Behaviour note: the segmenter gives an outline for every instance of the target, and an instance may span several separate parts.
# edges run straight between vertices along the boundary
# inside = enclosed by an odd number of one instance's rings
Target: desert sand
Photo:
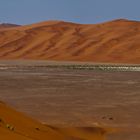
[[[77,61],[87,61],[96,62],[119,63],[140,63],[140,40],[139,42],[140,34],[140,22],[127,20],[123,19],[115,20],[99,24],[86,24],[86,25],[67,22],[61,21],[48,21],[34,24],[30,25],[18,26],[7,26],[2,26],[2,30],[0,27],[0,59],[23,59],[46,60],[54,60]]]
[[[0,139],[5,140],[90,140],[140,140],[139,101],[140,98],[139,93],[140,89],[139,80],[139,72],[114,72],[108,71],[104,72],[98,71],[94,71],[87,69],[63,69],[65,68],[60,66],[65,64],[69,61],[69,65],[77,63],[80,61],[84,62],[101,64],[105,63],[110,64],[140,64],[140,22],[121,19],[120,19],[98,24],[80,24],[61,21],[49,21],[28,25],[19,26],[12,24],[0,24],[0,97],[1,100],[7,103],[0,102]],[[43,66],[48,61],[53,66],[58,60],[61,64],[56,68]],[[24,114],[28,113],[29,117]],[[81,65],[85,63],[78,63]],[[59,61],[65,61],[62,63]],[[34,65],[30,67],[29,65]]]
[[[99,126],[91,127],[63,127],[61,126],[59,127],[43,124],[33,119],[28,117],[24,114],[16,111],[12,108],[7,105],[4,102],[0,102],[0,139],[5,140],[54,140],[119,140],[131,140],[131,138],[135,138],[135,140],[139,139],[139,130],[128,129],[114,128],[107,128]],[[129,133],[134,133],[138,134],[138,137],[137,135],[130,137]]]
[[[21,113],[16,112],[5,104],[1,103],[0,106],[0,139],[9,140],[9,137],[15,139],[21,137],[24,139],[30,139],[34,140],[49,139],[56,140],[54,139],[79,140],[131,140],[140,140],[140,122],[139,118],[140,114],[139,112],[140,106],[140,97],[139,93],[140,89],[140,85],[139,72],[133,71],[126,72],[116,71],[101,71],[85,69],[67,69],[62,66],[70,63],[39,61],[22,61],[15,61],[0,61],[0,99],[18,111],[27,114],[29,117]],[[60,65],[57,67],[49,66],[46,64],[55,64]]]
[[[105,135],[109,132],[109,128],[108,130],[103,128],[97,127],[83,127],[67,128],[55,127],[44,125],[30,118],[29,118],[23,114],[15,111],[8,106],[2,102],[0,102],[0,139],[5,140],[49,140],[94,140],[105,140]]]
[[[21,26],[19,25],[13,24],[3,23],[1,24],[0,25],[0,30],[3,30],[11,28]]]

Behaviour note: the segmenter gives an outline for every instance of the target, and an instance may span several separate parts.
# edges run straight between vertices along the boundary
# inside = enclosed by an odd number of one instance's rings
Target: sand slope
[[[81,127],[73,128],[61,128],[44,125],[30,118],[29,118],[21,113],[19,113],[10,108],[6,105],[4,103],[0,103],[0,139],[5,140],[47,140],[90,140],[103,140],[105,139],[105,135],[107,131],[105,129],[97,127],[93,128],[85,128]]]
[[[48,21],[30,25],[22,26],[0,30],[0,59],[31,59],[52,60],[56,60],[79,61],[85,61],[100,62],[123,63],[140,63],[140,22],[132,21],[121,19],[116,20],[100,24],[86,25],[76,24],[67,22],[59,21]]]
[[[1,118],[0,127],[0,139],[2,138],[7,140],[8,137],[11,138],[19,140],[19,138],[27,140],[30,139],[36,139],[41,140],[46,138],[51,139],[55,139],[57,136],[58,140],[63,139],[61,140],[65,139],[62,135],[56,132],[50,128],[45,126],[34,120],[27,117],[22,114],[15,111],[7,106],[3,104],[0,104],[0,120]],[[9,130],[13,127],[14,127],[14,130]],[[11,128],[7,128],[10,127],[12,127]]]
[[[3,23],[1,24],[0,25],[0,30],[7,29],[20,26],[20,25],[13,24]]]

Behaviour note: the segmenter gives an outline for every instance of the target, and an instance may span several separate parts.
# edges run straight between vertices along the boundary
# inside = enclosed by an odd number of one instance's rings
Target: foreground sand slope
[[[78,127],[74,128],[57,128],[56,130],[63,134],[64,135],[71,137],[75,138],[74,137],[79,139],[80,140],[107,140],[105,137],[105,135],[107,132],[105,129],[101,128],[94,127],[96,128],[90,127]]]
[[[104,140],[105,138],[106,131],[102,128],[79,128],[58,128],[44,125],[30,118],[29,118],[22,114],[17,112],[10,108],[8,106],[1,102],[0,105],[0,139],[5,140],[47,140],[90,140],[94,139],[95,140]]]
[[[17,112],[5,105],[6,104],[1,103],[0,106],[0,139],[3,138],[3,139],[12,138],[15,140],[19,140],[19,138],[24,139],[34,139],[43,140],[45,138],[52,139],[52,140],[57,138],[58,140],[65,139],[62,135],[48,127],[47,127],[36,121],[27,117],[22,114]]]
[[[100,62],[123,63],[140,63],[140,22],[126,20],[120,19],[121,20],[116,20],[100,24],[86,25],[76,24],[67,22],[59,21],[51,21],[45,22],[29,25],[10,28],[7,28],[0,30],[0,59],[31,59],[52,60],[56,60],[79,61],[85,61]]]

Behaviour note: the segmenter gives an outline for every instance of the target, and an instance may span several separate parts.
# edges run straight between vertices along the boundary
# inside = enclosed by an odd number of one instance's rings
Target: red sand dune
[[[3,29],[7,28],[11,28],[21,26],[19,25],[13,24],[3,23],[1,24],[0,25],[0,30]]]
[[[103,129],[105,128],[95,127],[87,127],[67,128],[61,128],[44,125],[33,119],[29,118],[21,113],[17,112],[10,108],[6,105],[0,102],[0,140],[94,140],[105,140],[105,136],[108,130]]]
[[[132,139],[139,140],[139,129],[127,128],[106,128],[101,126],[89,127],[64,127],[58,126],[56,127],[44,124],[41,123],[31,118],[30,118],[23,114],[14,110],[2,102],[0,102],[0,140],[130,140]]]
[[[10,28],[5,28],[0,31],[0,59],[29,59],[52,60],[75,61],[87,61],[98,62],[121,63],[140,63],[140,22],[121,19],[120,20],[116,20],[100,24],[91,24],[85,25],[66,22],[60,21],[51,21],[43,22],[35,24]]]

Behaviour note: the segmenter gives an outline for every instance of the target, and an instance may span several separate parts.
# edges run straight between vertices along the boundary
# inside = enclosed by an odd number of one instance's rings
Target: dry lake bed
[[[56,67],[49,66],[44,62],[37,62],[39,63],[31,62],[14,62],[0,61],[0,99],[13,106],[18,110],[26,113],[32,117],[38,119],[44,123],[48,124],[55,125],[84,126],[89,126],[101,124],[106,126],[121,127],[135,127],[140,128],[140,72],[132,71],[105,71],[86,69],[73,69],[65,68],[60,66]]]

